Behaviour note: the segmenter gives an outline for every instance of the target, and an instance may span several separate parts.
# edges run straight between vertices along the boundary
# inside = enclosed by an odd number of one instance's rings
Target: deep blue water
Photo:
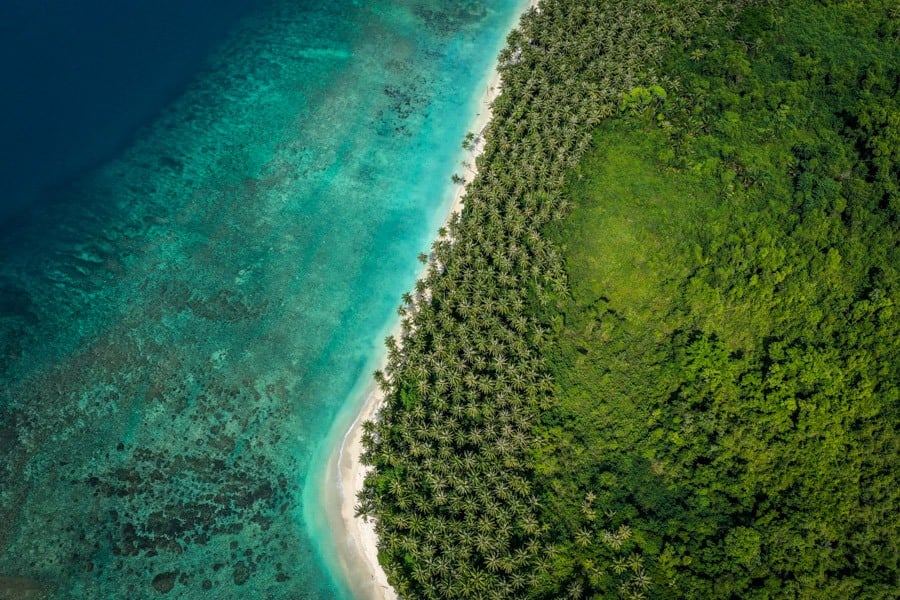
[[[248,11],[266,0],[5,0],[0,3],[0,131],[0,223],[14,211],[39,202],[48,189],[107,159],[126,143],[138,127],[150,120],[160,109],[176,97],[204,65],[207,58]]]
[[[0,589],[42,586],[56,599],[183,598],[343,599],[351,597],[350,582],[367,574],[343,572],[322,513],[329,508],[317,492],[335,424],[347,420],[380,357],[402,293],[415,285],[418,252],[427,251],[452,198],[451,175],[463,168],[460,144],[472,123],[497,53],[525,0],[271,0],[254,4],[162,0],[100,4],[91,17],[84,3],[41,3],[18,5],[5,48],[30,48],[29,61],[12,61],[4,76],[19,82],[4,87],[4,187],[33,200],[0,231]],[[46,184],[54,190],[40,201],[34,191]]]

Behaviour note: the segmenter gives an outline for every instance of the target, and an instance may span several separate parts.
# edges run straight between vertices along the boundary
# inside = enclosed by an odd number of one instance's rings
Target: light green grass
[[[678,286],[689,273],[692,264],[690,240],[716,210],[713,195],[693,181],[694,176],[666,171],[651,153],[659,141],[606,127],[595,139],[597,149],[585,159],[573,177],[570,187],[576,206],[565,226],[554,234],[564,248],[574,301],[583,306],[594,305],[598,300],[609,304],[607,308],[628,319],[651,320],[668,312],[675,301]]]

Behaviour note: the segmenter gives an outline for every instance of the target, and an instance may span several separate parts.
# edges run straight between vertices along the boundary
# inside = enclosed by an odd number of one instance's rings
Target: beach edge
[[[323,492],[329,501],[323,505],[339,507],[339,519],[329,518],[340,555],[340,563],[355,599],[396,600],[400,597],[390,585],[378,559],[378,542],[374,520],[355,516],[356,499],[363,486],[369,468],[362,464],[364,422],[374,420],[385,399],[385,393],[372,381],[364,392],[365,400],[351,425],[341,438],[341,442],[329,456]],[[475,134],[474,142],[462,157],[466,168],[461,181],[455,184],[453,200],[442,225],[446,227],[455,215],[462,211],[467,186],[477,175],[477,160],[485,146],[484,133],[492,118],[491,105],[501,92],[502,84],[498,61],[496,57],[486,87],[478,104],[477,112],[469,131]],[[539,0],[530,0],[517,15],[513,23],[513,30],[527,11],[538,6]],[[394,328],[394,339],[399,339],[399,323]]]

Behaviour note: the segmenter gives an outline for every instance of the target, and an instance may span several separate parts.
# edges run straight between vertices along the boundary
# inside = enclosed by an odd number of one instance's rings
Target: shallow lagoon
[[[401,293],[413,287],[418,262],[450,204],[450,174],[460,169],[460,147],[499,47],[524,2],[515,0],[445,3],[429,0],[338,2],[276,2],[247,18],[198,79],[117,157],[57,192],[53,201],[25,216],[0,242],[0,482],[0,575],[26,577],[52,586],[56,597],[109,598],[197,597],[334,598],[349,594],[304,521],[303,489],[335,419],[360,403],[354,394],[381,352],[381,339],[393,322]]]

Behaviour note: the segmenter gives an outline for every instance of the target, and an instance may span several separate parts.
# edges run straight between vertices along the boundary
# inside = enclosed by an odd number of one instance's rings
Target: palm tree
[[[592,535],[590,531],[584,528],[580,528],[576,533],[575,537],[577,542],[579,546],[584,547],[588,547],[591,543],[592,539]]]
[[[642,570],[641,570],[636,573],[633,581],[636,586],[643,590],[647,590],[651,585],[652,581],[648,575]]]

